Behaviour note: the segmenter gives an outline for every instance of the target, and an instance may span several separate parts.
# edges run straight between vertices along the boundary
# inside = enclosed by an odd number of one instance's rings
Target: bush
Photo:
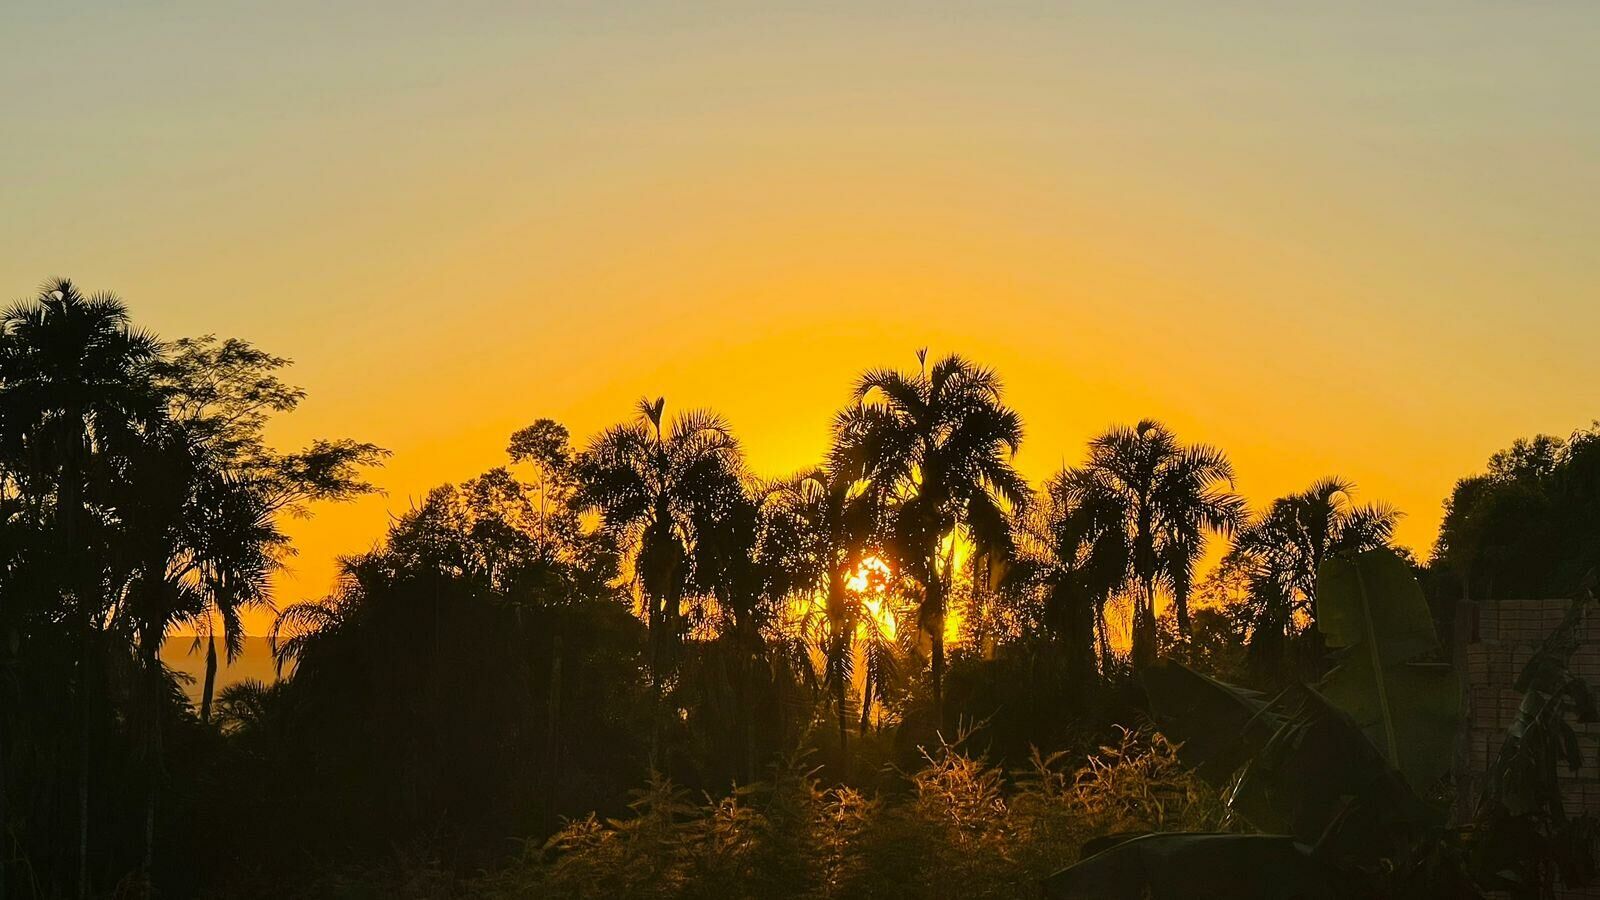
[[[899,778],[899,791],[871,798],[847,786],[824,790],[799,755],[774,768],[769,780],[694,803],[687,792],[658,775],[636,794],[630,817],[613,821],[591,816],[570,823],[546,842],[530,846],[518,862],[469,886],[467,895],[501,898],[698,898],[1009,897],[1033,895],[1041,878],[1077,859],[1084,842],[1102,835],[1161,830],[1219,830],[1229,826],[1219,798],[1177,762],[1175,747],[1159,734],[1122,729],[1115,740],[1074,768],[1065,753],[1034,754],[1028,767],[1011,774],[964,750],[962,739],[925,751],[923,765]]]

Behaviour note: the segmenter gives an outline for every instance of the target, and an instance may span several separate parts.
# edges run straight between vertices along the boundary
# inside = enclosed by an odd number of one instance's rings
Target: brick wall
[[[1530,601],[1489,601],[1475,607],[1464,655],[1467,719],[1465,756],[1467,797],[1477,797],[1487,766],[1498,751],[1522,698],[1513,685],[1535,650],[1558,625],[1570,604],[1564,600]],[[1570,813],[1582,808],[1600,814],[1600,724],[1577,725],[1585,765],[1576,775],[1563,768],[1561,775]],[[1600,690],[1600,616],[1590,615],[1583,627],[1583,642],[1573,661],[1574,672]],[[1560,897],[1600,897],[1600,886],[1581,891],[1565,892]]]

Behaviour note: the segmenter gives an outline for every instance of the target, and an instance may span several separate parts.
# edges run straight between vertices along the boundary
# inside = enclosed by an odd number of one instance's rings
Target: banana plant
[[[1555,754],[1544,754],[1530,766],[1528,747],[1568,747],[1562,711],[1588,712],[1586,691],[1568,669],[1577,627],[1592,597],[1584,590],[1567,621],[1533,659],[1518,686],[1534,698],[1565,697],[1565,707],[1540,699],[1529,701],[1489,779],[1484,808],[1495,812],[1463,827],[1446,827],[1446,805],[1431,799],[1449,764],[1457,725],[1458,685],[1449,666],[1436,661],[1441,649],[1422,594],[1404,561],[1387,549],[1327,560],[1318,572],[1317,625],[1336,656],[1334,668],[1318,686],[1294,685],[1273,698],[1220,682],[1174,662],[1159,663],[1140,672],[1156,719],[1168,734],[1184,742],[1181,753],[1199,774],[1225,790],[1229,807],[1245,824],[1265,834],[1154,834],[1086,846],[1085,859],[1047,879],[1044,894],[1052,898],[1229,898],[1233,900],[1382,897],[1483,897],[1486,890],[1511,890],[1517,897],[1548,897],[1557,868],[1568,886],[1581,883],[1593,869],[1594,820],[1563,816],[1558,790],[1541,790],[1540,819],[1507,820],[1503,771],[1546,771],[1553,786]]]

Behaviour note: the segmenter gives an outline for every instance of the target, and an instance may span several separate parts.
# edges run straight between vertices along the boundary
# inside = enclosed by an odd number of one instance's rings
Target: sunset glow
[[[1600,811],[1589,744],[1593,572],[1600,569],[1600,3],[1024,0],[965,3],[493,0],[3,0],[0,10],[0,394],[0,898],[409,897],[413,900],[978,897],[1565,896],[1600,867]]]
[[[390,519],[434,487],[500,464],[506,434],[542,415],[565,422],[580,439],[623,417],[641,394],[719,410],[735,424],[755,472],[773,476],[813,464],[827,446],[829,422],[862,367],[907,364],[916,346],[961,351],[999,369],[1029,427],[1019,464],[1036,481],[1079,458],[1083,441],[1108,424],[1147,414],[1228,450],[1256,504],[1335,471],[1405,511],[1399,539],[1425,553],[1451,483],[1517,434],[1567,431],[1590,420],[1600,361],[1585,342],[1600,326],[1591,244],[1600,211],[1594,106],[1594,29],[1577,4],[1410,12],[1371,2],[1298,18],[1271,4],[1244,4],[1224,34],[1204,6],[1169,2],[1137,15],[1115,6],[1009,4],[974,19],[855,5],[842,12],[642,4],[565,6],[554,16],[503,3],[367,14],[306,7],[287,55],[282,11],[263,5],[227,26],[206,13],[107,17],[70,3],[24,10],[1,13],[18,50],[0,60],[5,118],[51,141],[8,141],[0,156],[12,187],[0,225],[0,278],[13,300],[54,272],[118,290],[161,335],[235,334],[297,361],[290,377],[309,391],[303,410],[274,428],[278,441],[347,433],[394,450],[377,495],[291,524],[299,552],[275,593],[283,604],[328,592],[337,555],[370,549]],[[71,46],[76,64],[62,67],[49,49]]]

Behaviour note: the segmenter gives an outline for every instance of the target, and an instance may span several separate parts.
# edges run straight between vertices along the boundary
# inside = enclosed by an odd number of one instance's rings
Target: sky
[[[1334,473],[1406,512],[1398,539],[1426,551],[1451,484],[1519,435],[1569,432],[1600,416],[1600,266],[1600,8],[1585,2],[747,3],[11,2],[0,6],[0,298],[23,300],[51,275],[122,295],[139,322],[170,338],[216,332],[292,358],[308,400],[271,433],[284,447],[335,435],[375,441],[395,454],[374,477],[385,493],[289,523],[300,552],[276,586],[280,605],[328,593],[337,555],[363,551],[432,486],[501,465],[507,434],[541,416],[559,419],[580,439],[629,415],[637,397],[665,395],[670,408],[713,407],[731,420],[757,473],[783,475],[818,459],[855,375],[868,366],[915,366],[915,348],[959,352],[998,369],[1029,430],[1017,464],[1036,480],[1081,459],[1085,441],[1108,426],[1150,416],[1229,453],[1255,506]]]

